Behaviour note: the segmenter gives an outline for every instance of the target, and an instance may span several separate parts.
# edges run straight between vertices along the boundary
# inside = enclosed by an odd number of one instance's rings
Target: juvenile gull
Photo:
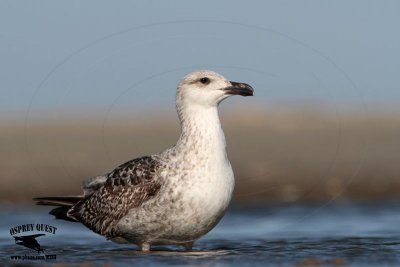
[[[231,199],[234,186],[234,175],[226,153],[226,143],[219,119],[217,107],[222,100],[232,95],[252,96],[254,91],[250,84],[231,82],[215,72],[204,70],[190,73],[178,84],[176,99],[176,107],[181,124],[181,134],[175,146],[157,154],[134,159],[123,164],[107,174],[93,178],[83,183],[83,195],[74,197],[52,197],[36,198],[39,205],[59,206],[49,213],[58,218],[82,223],[93,231],[115,242],[136,244],[144,251],[149,251],[151,245],[173,244],[184,246],[187,250],[191,250],[193,242],[211,230],[221,219]]]

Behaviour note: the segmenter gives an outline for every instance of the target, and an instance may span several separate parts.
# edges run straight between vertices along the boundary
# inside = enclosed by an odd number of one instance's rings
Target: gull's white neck
[[[178,112],[181,123],[182,132],[175,148],[177,151],[182,152],[200,154],[206,153],[213,158],[217,157],[226,159],[226,143],[224,134],[219,119],[217,106],[190,105],[178,108]]]

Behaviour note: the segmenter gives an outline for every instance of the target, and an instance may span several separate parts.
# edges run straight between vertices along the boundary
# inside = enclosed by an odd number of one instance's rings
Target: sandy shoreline
[[[400,169],[399,158],[400,116],[380,114],[371,115],[350,113],[340,114],[329,114],[313,110],[299,110],[291,112],[269,111],[238,111],[223,112],[221,117],[228,145],[228,154],[236,174],[236,197],[237,201],[260,199],[286,202],[324,200],[338,197],[342,199],[400,199]],[[179,133],[179,125],[173,113],[167,113],[162,117],[158,117],[153,114],[145,118],[124,116],[107,120],[99,116],[86,117],[82,116],[43,119],[34,117],[25,125],[24,120],[4,120],[0,121],[0,202],[19,201],[29,201],[33,196],[68,194],[78,194],[81,180],[109,171],[117,165],[137,156],[154,153],[174,144]]]

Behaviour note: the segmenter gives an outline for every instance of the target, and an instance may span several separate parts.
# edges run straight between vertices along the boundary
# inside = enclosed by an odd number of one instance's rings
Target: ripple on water
[[[57,226],[58,232],[56,236],[41,241],[48,253],[57,254],[57,259],[54,263],[67,265],[85,262],[91,265],[127,266],[138,265],[170,266],[174,265],[217,266],[266,266],[315,266],[338,265],[353,266],[400,266],[400,237],[399,233],[400,215],[396,204],[383,204],[370,206],[365,204],[336,206],[315,212],[315,206],[302,205],[286,207],[279,206],[251,207],[232,209],[218,226],[218,227],[196,243],[193,252],[182,252],[180,247],[170,246],[161,246],[148,253],[140,252],[134,245],[117,245],[94,234],[78,224],[52,220],[47,214],[47,209],[33,207],[8,210],[3,206],[5,217],[0,223],[0,245],[1,265],[10,265],[9,257],[16,253],[30,253],[29,249],[23,248],[15,244],[8,231],[11,226],[27,222],[42,222]],[[43,262],[24,261],[25,265],[43,265]]]

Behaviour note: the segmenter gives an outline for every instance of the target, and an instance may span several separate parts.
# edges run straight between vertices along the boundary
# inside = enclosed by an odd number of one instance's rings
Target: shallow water
[[[78,224],[55,220],[47,214],[49,208],[30,206],[0,206],[2,217],[0,223],[0,265],[22,264],[35,265],[51,265],[55,264],[78,265],[83,261],[90,265],[127,266],[146,266],[151,265],[160,266],[183,265],[206,266],[316,266],[400,266],[400,203],[386,203],[362,203],[355,204],[347,203],[324,205],[302,205],[298,204],[284,205],[250,205],[231,208],[217,227],[195,244],[193,252],[182,252],[179,247],[169,246],[157,247],[150,254],[137,251],[135,246],[114,244],[95,234]],[[10,228],[28,223],[37,224],[42,223],[58,227],[55,234],[48,233],[36,239],[45,250],[44,255],[56,255],[57,259],[37,260],[11,260],[10,256],[37,256],[37,252],[15,244],[14,239],[10,234]]]

